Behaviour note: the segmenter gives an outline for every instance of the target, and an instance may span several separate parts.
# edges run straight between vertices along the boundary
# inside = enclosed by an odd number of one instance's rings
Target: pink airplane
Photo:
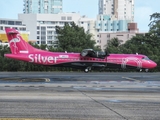
[[[5,28],[6,32],[11,51],[13,53],[9,54],[5,54],[5,57],[13,59],[32,63],[49,66],[64,67],[70,67],[85,70],[83,71],[88,72],[93,69],[97,69],[101,70],[105,68],[123,68],[121,69],[130,68],[134,68],[141,71],[144,70],[147,72],[150,69],[154,69],[157,65],[154,61],[150,60],[147,56],[138,54],[108,54],[104,52],[98,52],[91,49],[85,49],[80,53],[76,53],[56,52],[51,52],[35,48],[28,43],[21,37],[19,32],[15,29],[11,28]]]

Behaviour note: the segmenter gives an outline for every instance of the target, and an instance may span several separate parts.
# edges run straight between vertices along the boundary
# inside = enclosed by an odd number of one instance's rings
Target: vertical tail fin
[[[37,49],[33,47],[28,43],[24,40],[23,39],[20,34],[16,29],[11,28],[6,28],[6,30],[5,28],[6,34],[8,38],[8,40],[12,54],[24,53],[28,53],[32,51],[33,53],[36,49],[37,51]]]

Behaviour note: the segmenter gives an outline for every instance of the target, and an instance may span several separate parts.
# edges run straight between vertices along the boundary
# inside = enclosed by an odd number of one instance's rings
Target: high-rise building
[[[44,14],[52,14],[61,13],[62,11],[62,0],[24,0],[24,8],[23,12],[26,14],[30,13],[41,14],[41,13]]]
[[[112,18],[119,20],[129,20],[134,21],[134,0],[99,0],[99,14],[107,15],[111,15]]]

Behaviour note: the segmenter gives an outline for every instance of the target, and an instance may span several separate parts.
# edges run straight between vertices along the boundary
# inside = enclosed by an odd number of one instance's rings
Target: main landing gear
[[[85,73],[89,73],[87,72],[91,71],[91,67],[87,67],[84,71]]]

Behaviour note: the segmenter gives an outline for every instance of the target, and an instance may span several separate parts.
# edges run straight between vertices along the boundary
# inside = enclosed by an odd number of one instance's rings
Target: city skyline
[[[143,31],[147,31],[149,30],[148,25],[150,21],[150,15],[156,12],[160,12],[159,7],[160,0],[154,0],[154,2],[149,0],[146,0],[144,3],[144,0],[134,0],[135,2],[135,17],[134,22],[137,22],[139,30],[143,32]],[[96,18],[98,14],[98,0],[84,0],[78,1],[80,0],[63,0],[63,12],[74,12],[82,14],[80,15],[85,15],[89,18]],[[1,5],[0,18],[15,19],[17,19],[19,13],[23,13],[23,8],[24,8],[23,4],[23,0],[16,0],[16,2],[11,0],[5,0],[1,1],[0,2]]]

